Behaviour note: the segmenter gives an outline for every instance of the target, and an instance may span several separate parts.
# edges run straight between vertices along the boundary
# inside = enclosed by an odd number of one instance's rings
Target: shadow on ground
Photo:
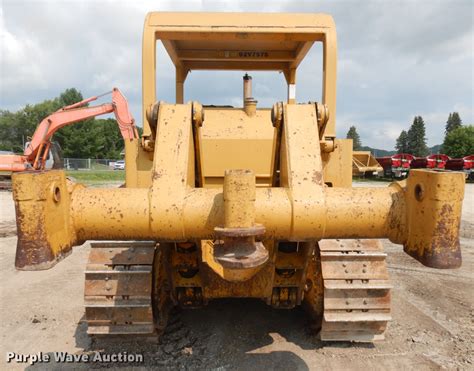
[[[308,316],[302,309],[284,310],[273,309],[261,301],[248,299],[223,299],[211,302],[208,306],[201,309],[180,310],[176,309],[172,311],[167,328],[158,341],[148,338],[137,338],[130,340],[121,337],[115,338],[95,338],[91,340],[86,334],[87,326],[83,322],[78,325],[75,335],[76,346],[84,349],[84,353],[93,355],[97,352],[108,354],[116,353],[143,354],[144,362],[138,363],[114,363],[113,367],[129,366],[195,369],[254,369],[309,370],[307,363],[291,349],[315,350],[324,347],[372,347],[372,345],[352,345],[344,343],[335,343],[329,344],[319,341],[316,333],[310,329]],[[76,364],[56,364],[57,369],[78,368],[111,367],[110,363],[100,363]],[[41,369],[43,365],[38,365],[34,369]],[[55,368],[50,363],[48,369]]]

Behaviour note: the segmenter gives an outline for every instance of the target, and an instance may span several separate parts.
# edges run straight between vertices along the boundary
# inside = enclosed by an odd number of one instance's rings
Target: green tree
[[[450,133],[452,131],[461,127],[462,125],[462,121],[457,111],[456,112],[450,113],[445,127],[445,133],[446,135]]]
[[[124,147],[124,143],[119,129],[117,123],[115,119],[107,118],[109,119],[96,119],[94,125],[100,140],[98,144],[98,150],[99,158],[104,158],[115,159],[120,158],[120,154]]]
[[[15,123],[19,121],[19,115],[3,109],[0,113],[0,150],[16,152],[17,151],[21,151],[22,139],[19,133]],[[18,144],[21,147],[17,148]],[[15,139],[19,138],[19,140]]]
[[[424,122],[422,116],[415,116],[413,123],[410,128],[407,134],[408,140],[407,152],[415,156],[421,157],[428,156],[429,152],[426,142],[426,131]]]
[[[54,134],[53,140],[60,144],[64,157],[89,158],[118,158],[124,146],[120,132],[114,119],[101,119],[91,118],[62,128]],[[56,98],[32,105],[28,105],[16,112],[0,111],[0,149],[19,153],[23,152],[23,145],[33,134],[37,126],[43,119],[63,106],[72,104],[82,100],[83,96],[76,88],[66,90]]]
[[[64,127],[57,131],[54,135],[53,140],[58,142],[62,149],[63,157],[83,158],[96,157],[92,155],[94,151],[94,143],[98,139],[89,134],[89,130],[88,127],[95,121],[91,118]],[[70,88],[61,93],[57,99],[60,107],[70,105],[78,102],[84,99],[82,94],[76,88]]]
[[[44,118],[53,112],[57,110],[60,106],[57,99],[47,100],[35,105],[27,105],[22,109],[13,113],[9,111],[0,111],[0,149],[16,152],[23,152],[23,144],[31,138],[37,126],[41,121]]]
[[[396,141],[396,145],[395,148],[397,151],[397,153],[407,153],[408,151],[408,135],[406,131],[404,129],[400,134]]]
[[[456,158],[460,158],[465,156],[474,154],[474,125],[469,125],[467,126],[462,126],[458,128],[453,130],[446,135],[443,145],[443,149],[444,153],[451,157]]]
[[[352,139],[353,141],[353,150],[355,150],[356,151],[361,149],[362,145],[360,137],[357,131],[355,126],[351,126],[348,131],[346,137],[348,139]]]
[[[71,105],[78,102],[84,100],[83,96],[81,92],[74,88],[69,88],[62,92],[58,98],[59,99],[59,103],[61,107],[64,106]]]

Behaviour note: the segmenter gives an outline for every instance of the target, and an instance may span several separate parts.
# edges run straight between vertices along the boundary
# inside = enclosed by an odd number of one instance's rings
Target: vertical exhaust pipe
[[[245,107],[245,102],[247,98],[253,99],[252,98],[252,77],[250,76],[246,73],[243,77],[243,99],[244,105]]]
[[[246,73],[243,77],[243,104],[244,110],[249,117],[251,117],[255,115],[257,102],[252,96],[252,77],[250,76]]]

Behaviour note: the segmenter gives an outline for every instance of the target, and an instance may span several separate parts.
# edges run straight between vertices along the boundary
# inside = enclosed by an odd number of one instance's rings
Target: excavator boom
[[[26,147],[23,155],[9,155],[0,157],[0,170],[16,172],[31,169],[36,170],[40,170],[44,169],[45,160],[48,154],[52,136],[60,129],[65,126],[90,118],[113,112],[124,140],[131,140],[139,137],[134,120],[129,110],[127,100],[118,88],[113,88],[112,92],[112,102],[96,106],[85,106],[90,102],[97,100],[101,96],[94,96],[68,106],[63,107],[49,116],[42,120],[36,129],[28,146]]]

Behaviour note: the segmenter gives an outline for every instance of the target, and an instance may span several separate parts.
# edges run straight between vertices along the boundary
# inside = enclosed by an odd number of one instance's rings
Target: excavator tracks
[[[152,302],[153,263],[155,254],[156,242],[108,242],[106,243],[92,243],[85,274],[85,286],[84,290],[85,312],[89,335],[153,335],[155,331],[153,316]]]
[[[391,320],[390,307],[390,286],[386,262],[386,255],[379,240],[324,240],[319,242],[324,293],[324,308],[320,336],[322,341],[338,341],[371,342],[383,339],[387,323]]]

